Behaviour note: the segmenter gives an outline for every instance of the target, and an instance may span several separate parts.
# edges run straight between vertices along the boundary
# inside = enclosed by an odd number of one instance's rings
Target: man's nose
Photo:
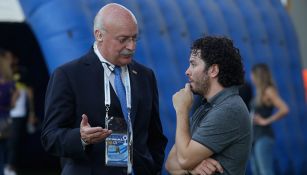
[[[127,49],[131,50],[135,50],[136,46],[136,41],[133,39],[129,39],[127,44],[126,47]]]
[[[189,68],[188,68],[185,73],[187,77],[188,76],[189,78],[190,73]]]

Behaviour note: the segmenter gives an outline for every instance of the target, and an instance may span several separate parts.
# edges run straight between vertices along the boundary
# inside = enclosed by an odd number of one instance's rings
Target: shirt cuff
[[[80,138],[83,148],[84,151],[86,147],[86,146],[90,144],[86,142],[81,138]]]

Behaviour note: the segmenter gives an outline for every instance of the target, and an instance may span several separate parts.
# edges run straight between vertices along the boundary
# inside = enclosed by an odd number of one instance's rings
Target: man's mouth
[[[129,58],[133,57],[133,54],[126,55],[122,54],[121,56],[125,58]]]
[[[128,58],[133,57],[133,56],[135,52],[134,51],[124,50],[119,54],[123,57]]]

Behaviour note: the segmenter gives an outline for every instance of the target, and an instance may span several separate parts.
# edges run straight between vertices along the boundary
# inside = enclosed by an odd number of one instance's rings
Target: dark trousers
[[[23,118],[12,118],[12,131],[11,136],[8,141],[8,164],[14,167],[18,167],[19,160],[20,156],[20,152],[22,149],[22,148],[26,134],[26,126],[27,118],[25,117],[21,117]]]
[[[6,139],[2,139],[1,141],[0,139],[0,175],[3,175],[4,171],[4,166],[5,166],[7,162],[6,163],[7,158],[6,160],[7,156],[6,158],[7,150],[7,141]]]

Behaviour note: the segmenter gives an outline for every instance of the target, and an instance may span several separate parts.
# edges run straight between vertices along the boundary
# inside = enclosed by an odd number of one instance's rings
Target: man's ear
[[[96,30],[95,33],[95,37],[97,41],[103,41],[103,37],[102,33],[98,30]]]
[[[219,66],[216,64],[212,64],[214,65],[211,65],[209,69],[209,73],[211,77],[217,77],[219,73]]]

